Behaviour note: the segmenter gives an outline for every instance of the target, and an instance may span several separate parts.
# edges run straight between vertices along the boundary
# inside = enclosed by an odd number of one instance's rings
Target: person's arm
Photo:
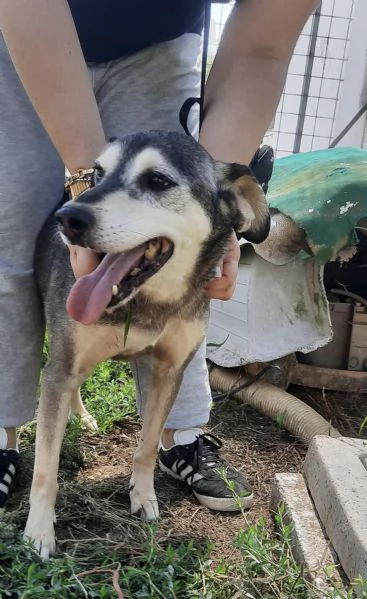
[[[227,22],[205,90],[204,118],[200,134],[200,142],[214,158],[222,161],[248,164],[261,142],[275,113],[285,82],[289,63],[297,40],[308,18],[319,3],[319,0],[240,0],[236,4]],[[214,280],[207,287],[208,295],[213,298],[222,299],[229,299],[234,292],[239,254],[234,236],[230,252],[225,258],[222,277]]]
[[[105,145],[105,138],[95,98],[73,20],[66,0],[1,0],[0,5],[0,27],[15,67],[24,87],[50,138],[68,170],[72,173],[81,168],[90,168]],[[76,277],[89,272],[98,264],[93,252],[72,245],[70,249],[72,266]]]
[[[69,171],[74,172],[80,168],[89,168],[106,143],[101,122],[86,66],[68,4],[66,0],[1,0],[0,5],[0,27],[15,67],[26,91],[53,143]]]
[[[205,112],[200,137],[201,144],[217,159],[248,164],[259,145],[275,113],[285,83],[288,67],[297,40],[308,18],[319,3],[319,0],[241,0],[236,3],[225,27],[215,60],[208,79],[205,91]]]

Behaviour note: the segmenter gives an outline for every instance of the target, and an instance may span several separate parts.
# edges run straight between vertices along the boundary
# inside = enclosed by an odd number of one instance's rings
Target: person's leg
[[[107,138],[123,136],[140,130],[159,129],[182,131],[179,121],[179,111],[184,101],[189,97],[198,96],[200,92],[200,37],[195,35],[185,35],[180,38],[148,49],[134,56],[105,65],[91,67],[94,80],[96,96]],[[218,473],[218,467],[224,467],[227,471],[227,478],[233,482],[236,492],[243,497],[243,506],[249,506],[252,494],[247,481],[218,455],[219,444],[204,434],[200,427],[208,422],[211,402],[211,396],[205,359],[205,343],[203,343],[188,366],[178,395],[165,426],[160,453],[160,467],[172,476],[185,480],[193,489],[199,500],[205,505],[221,510],[236,509],[229,490]],[[133,366],[137,389],[138,411],[143,412],[143,400],[150,382],[150,364],[148,359],[138,359]],[[198,133],[198,122],[196,118],[196,133]]]
[[[107,138],[115,136],[120,137],[140,130],[159,129],[183,131],[179,122],[179,111],[186,98],[200,94],[200,53],[201,41],[199,36],[189,34],[175,40],[149,48],[131,57],[105,65],[91,67],[96,96]],[[205,345],[203,344],[187,368],[179,394],[166,423],[165,440],[173,443],[172,434],[175,429],[196,427],[208,423],[211,401],[211,396],[205,359]],[[151,377],[149,360],[141,358],[132,365],[137,386],[137,396],[138,410],[142,412],[142,404]]]
[[[0,455],[0,507],[5,503],[14,471],[15,453],[3,451],[16,446],[16,428],[31,419],[34,415],[37,387],[39,378],[43,333],[43,326],[37,291],[33,275],[33,257],[36,237],[45,219],[60,200],[63,190],[64,168],[35,113],[24,91],[12,64],[3,40],[0,34],[0,237]]]

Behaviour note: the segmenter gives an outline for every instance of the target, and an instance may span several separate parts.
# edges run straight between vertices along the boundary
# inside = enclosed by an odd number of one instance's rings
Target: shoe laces
[[[199,470],[202,463],[209,468],[217,468],[224,464],[224,460],[220,457],[219,452],[222,446],[221,441],[213,435],[204,433],[197,437],[197,441],[192,444],[192,448],[190,448],[190,453],[188,457],[191,463],[196,463],[197,470]]]

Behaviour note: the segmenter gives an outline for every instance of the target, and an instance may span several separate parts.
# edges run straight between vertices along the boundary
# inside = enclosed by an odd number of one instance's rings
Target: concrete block
[[[331,566],[335,566],[335,557],[330,547],[330,543],[325,537],[306,486],[304,478],[301,474],[293,473],[276,474],[271,497],[271,510],[276,511],[279,505],[283,503],[286,509],[285,521],[292,525],[292,550],[295,560],[300,564],[304,565],[309,572],[308,576],[316,587],[323,593],[324,597],[329,597],[333,588],[330,584],[329,579],[335,586],[343,586],[337,568],[332,571]],[[325,573],[328,568],[328,575]]]
[[[339,561],[343,569],[350,580],[359,575],[367,579],[367,470],[365,466],[365,457],[367,453],[367,441],[342,437],[336,438],[317,436],[311,442],[305,459],[304,470],[307,485],[321,521],[330,540],[338,556]]]

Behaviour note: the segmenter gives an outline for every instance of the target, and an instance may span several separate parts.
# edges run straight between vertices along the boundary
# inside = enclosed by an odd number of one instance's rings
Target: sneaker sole
[[[197,493],[194,489],[191,490],[201,505],[215,511],[226,511],[230,512],[241,511],[241,509],[247,509],[251,507],[254,497],[253,493],[244,497],[232,498],[223,498],[211,497]],[[182,478],[167,467],[158,459],[160,470],[175,479],[189,487]]]

